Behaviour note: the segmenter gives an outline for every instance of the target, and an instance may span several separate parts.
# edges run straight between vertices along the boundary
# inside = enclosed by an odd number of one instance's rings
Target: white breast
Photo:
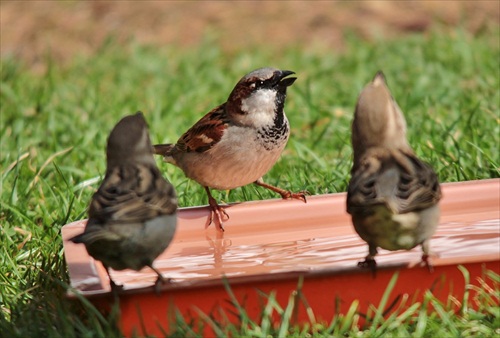
[[[246,114],[242,115],[238,117],[238,122],[244,125],[253,126],[256,128],[260,128],[272,125],[274,122],[276,105],[275,101],[277,92],[275,90],[267,89],[259,89],[247,98],[242,100],[241,108]]]
[[[222,190],[231,189],[249,184],[254,182],[269,171],[279,158],[288,140],[288,135],[278,142],[271,148],[265,149],[263,143],[257,137],[257,130],[253,128],[237,126],[230,126],[216,146],[209,150],[203,153],[189,153],[185,154],[182,168],[187,176],[201,184],[209,187]]]

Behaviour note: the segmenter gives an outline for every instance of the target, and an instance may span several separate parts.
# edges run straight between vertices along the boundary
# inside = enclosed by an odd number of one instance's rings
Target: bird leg
[[[297,193],[294,193],[288,190],[282,189],[278,187],[265,183],[262,178],[261,178],[256,181],[253,183],[259,186],[261,186],[279,194],[280,194],[283,199],[298,199],[304,201],[306,204],[306,195],[310,195],[308,191],[301,191]]]
[[[159,270],[154,267],[153,266],[151,263],[150,265],[146,265],[150,268],[158,275],[158,277],[155,283],[154,288],[156,294],[159,295],[161,294],[161,286],[169,282],[171,280],[169,279],[165,279]]]
[[[104,267],[109,279],[110,283],[110,287],[112,292],[116,299],[118,297],[118,293],[122,290],[123,290],[123,285],[116,284],[111,277],[109,270],[109,267],[103,264]]]
[[[433,273],[434,269],[432,263],[431,263],[429,258],[430,256],[426,254],[423,254],[421,259],[423,264],[427,267],[430,273]]]
[[[421,260],[423,264],[427,267],[430,273],[431,273],[434,271],[432,263],[430,261],[430,256],[432,255],[437,256],[430,252],[429,243],[431,242],[428,240],[426,240],[421,244],[423,253]]]
[[[219,230],[224,231],[223,225],[223,221],[227,221],[229,218],[229,216],[222,206],[221,207],[213,197],[210,192],[209,188],[208,187],[204,187],[207,193],[208,197],[208,202],[211,209],[211,214],[207,221],[205,225],[205,229],[206,228],[214,221],[216,225]]]
[[[369,244],[369,254],[366,256],[364,261],[358,262],[358,267],[366,269],[370,269],[374,279],[376,276],[376,271],[377,265],[375,259],[375,257],[377,253],[377,247],[373,245]]]

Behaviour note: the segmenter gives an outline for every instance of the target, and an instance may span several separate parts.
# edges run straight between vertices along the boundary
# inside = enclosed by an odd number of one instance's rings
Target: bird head
[[[226,106],[229,115],[239,124],[260,127],[264,127],[274,124],[276,118],[282,118],[287,88],[295,82],[296,77],[287,77],[295,73],[293,71],[270,68],[261,68],[251,72],[243,77],[236,85],[229,97]]]
[[[131,162],[144,163],[155,163],[152,154],[152,147],[149,136],[147,124],[142,113],[138,112],[134,115],[130,115],[123,118],[115,125],[108,138],[107,147],[107,161],[108,167]]]
[[[355,159],[363,155],[365,151],[373,147],[382,147],[388,149],[394,149],[409,150],[411,149],[407,141],[406,134],[406,122],[403,114],[387,87],[383,73],[379,71],[371,82],[364,88],[359,96],[354,115],[354,119],[352,125],[352,140]]]

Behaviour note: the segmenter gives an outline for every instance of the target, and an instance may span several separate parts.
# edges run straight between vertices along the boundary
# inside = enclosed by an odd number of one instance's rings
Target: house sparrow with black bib
[[[347,197],[347,212],[351,214],[354,227],[359,236],[369,245],[369,252],[364,261],[358,264],[362,267],[368,267],[375,271],[376,265],[375,258],[378,247],[388,250],[409,250],[421,244],[423,252],[422,261],[432,270],[429,260],[430,249],[429,242],[438,225],[440,213],[438,203],[441,198],[441,191],[437,176],[432,168],[417,157],[407,141],[405,118],[386,85],[384,75],[380,71],[363,90],[359,96],[352,125],[352,143],[354,155]]]
[[[157,293],[165,280],[160,271],[153,267],[153,261],[168,247],[175,233],[177,221],[176,217],[177,203],[176,193],[172,185],[162,177],[154,159],[146,122],[141,112],[134,115],[124,117],[110,133],[107,144],[107,167],[105,177],[97,192],[93,195],[88,212],[89,218],[83,233],[70,239],[75,243],[83,243],[90,256],[102,262],[108,274],[112,290],[116,291],[120,288],[114,283],[109,272],[110,268],[117,270],[132,269],[138,271],[147,266],[156,272],[158,276],[155,285]]]
[[[295,193],[264,183],[262,178],[273,166],[279,158],[289,138],[290,128],[284,109],[287,88],[297,79],[288,75],[296,74],[292,71],[269,68],[262,68],[253,71],[242,78],[236,85],[225,103],[213,109],[196,123],[174,144],[154,145],[155,153],[163,156],[165,161],[175,165],[184,171],[185,175],[202,185],[207,192],[211,215],[208,220],[206,226],[214,220],[219,229],[223,230],[223,221],[228,219],[228,215],[212,196],[209,189],[228,190],[254,183],[280,194],[283,199],[295,198],[305,201],[306,192]]]

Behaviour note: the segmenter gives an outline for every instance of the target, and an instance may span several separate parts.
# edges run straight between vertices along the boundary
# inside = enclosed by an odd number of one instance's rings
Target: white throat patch
[[[275,102],[277,92],[275,90],[267,89],[259,89],[247,98],[242,100],[241,110],[248,113],[241,118],[241,122],[244,124],[249,124],[258,127],[262,127],[272,125],[274,122],[276,103]]]

